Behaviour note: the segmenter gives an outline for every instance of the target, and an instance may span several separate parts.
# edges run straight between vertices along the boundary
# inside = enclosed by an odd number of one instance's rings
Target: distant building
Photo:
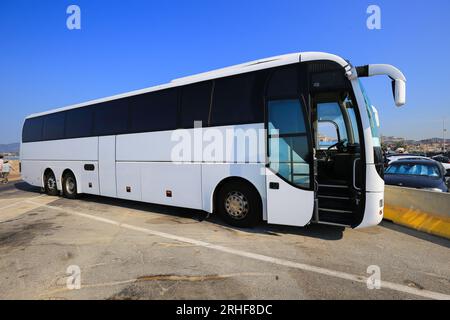
[[[324,136],[320,136],[320,134],[318,138],[319,142],[332,142],[336,141],[336,139],[331,137]]]

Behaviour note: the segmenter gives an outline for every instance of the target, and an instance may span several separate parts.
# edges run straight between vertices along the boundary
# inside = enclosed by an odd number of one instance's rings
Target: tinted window
[[[92,136],[93,114],[93,109],[90,107],[83,107],[81,108],[74,109],[67,111],[66,118],[66,133],[65,138],[74,138]]]
[[[171,130],[176,129],[177,113],[177,105],[178,99],[176,90],[171,89],[162,91],[148,93],[133,97],[130,102],[131,110],[131,132],[145,132]]]
[[[345,75],[343,68],[335,62],[327,61],[317,61],[308,63],[308,73],[310,77],[310,90],[317,92],[332,91],[349,88],[350,82]]]
[[[51,140],[62,139],[64,138],[65,124],[65,113],[63,112],[58,112],[60,113],[56,113],[45,116],[44,119],[43,140]]]
[[[276,100],[268,102],[268,107],[269,119],[268,124],[269,130],[269,134],[276,134],[277,130],[281,134],[306,133],[304,117],[302,107],[298,100]]]
[[[196,84],[190,85],[182,88],[181,105],[181,120],[180,126],[183,128],[194,128],[194,121],[202,121],[202,126],[207,126],[208,124],[209,113],[210,109],[211,97],[212,82],[204,82]]]
[[[285,67],[275,70],[271,75],[267,91],[267,95],[270,97],[281,97],[298,96],[299,92],[299,79],[297,70],[299,66],[295,65]]]
[[[264,107],[262,101],[263,93],[261,84],[264,81],[259,81],[255,72],[250,74],[240,75],[216,80],[213,96],[213,104],[211,120],[211,125],[214,126],[264,122]]]
[[[22,135],[22,141],[25,142],[29,142],[38,141],[42,140],[42,136],[43,118],[39,117],[37,118],[26,119],[24,125]]]
[[[94,135],[102,136],[103,135],[113,135],[126,133],[128,125],[128,99],[121,99],[119,100],[109,101],[94,106],[95,113],[94,118]]]

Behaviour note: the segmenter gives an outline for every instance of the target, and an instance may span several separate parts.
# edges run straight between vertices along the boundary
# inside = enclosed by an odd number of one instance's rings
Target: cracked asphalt
[[[238,229],[226,226],[216,217],[207,217],[203,212],[86,195],[77,201],[43,195],[38,190],[20,181],[0,187],[0,299],[422,299],[450,297],[450,241],[425,234],[386,222],[379,226],[363,230],[356,230],[314,225],[303,228],[263,225],[251,230]],[[368,266],[378,266],[381,273],[381,289],[369,289],[366,282]],[[73,284],[68,269],[72,265],[80,270],[80,289],[69,289],[66,283]]]

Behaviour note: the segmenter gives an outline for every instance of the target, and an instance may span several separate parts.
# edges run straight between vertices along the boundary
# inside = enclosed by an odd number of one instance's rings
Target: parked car
[[[422,156],[411,154],[392,154],[386,156],[385,161],[384,163],[386,168],[393,162],[395,161],[402,160],[418,160],[423,159],[427,160],[431,159],[424,156]]]
[[[441,155],[437,155],[439,156],[432,157],[432,159],[441,163],[448,172],[450,169],[450,158],[446,156]]]
[[[449,192],[448,177],[447,173],[441,163],[430,159],[415,159],[413,160],[401,160],[393,161],[385,171],[385,181],[387,185],[391,185],[405,187],[421,189],[440,192]]]

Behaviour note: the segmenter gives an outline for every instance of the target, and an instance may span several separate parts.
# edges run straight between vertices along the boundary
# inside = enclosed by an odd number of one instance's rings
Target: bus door
[[[355,226],[361,222],[364,212],[364,186],[363,182],[365,169],[364,160],[361,144],[360,133],[358,121],[359,116],[351,95],[347,90],[332,92],[313,94],[313,108],[316,118],[314,122],[314,135],[317,161],[318,187],[318,218],[315,222],[347,226]]]
[[[311,133],[309,129],[307,113],[301,99],[295,98],[287,99],[273,99],[267,101],[267,131],[268,163],[266,169],[267,213],[269,223],[296,226],[305,226],[312,220],[315,202],[313,160],[311,142]]]

